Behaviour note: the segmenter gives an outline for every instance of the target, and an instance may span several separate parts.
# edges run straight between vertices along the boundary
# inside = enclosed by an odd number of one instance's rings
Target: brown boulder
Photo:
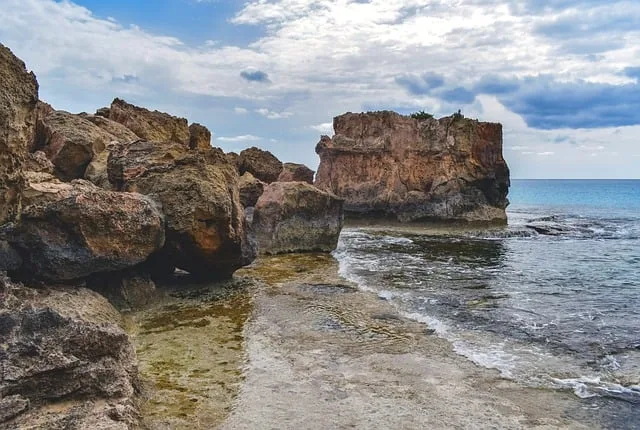
[[[18,215],[21,191],[24,186],[23,167],[29,148],[32,143],[35,130],[36,116],[36,106],[38,99],[38,85],[34,74],[27,72],[25,64],[8,49],[0,43],[0,195],[0,225],[12,220]]]
[[[170,141],[189,146],[190,138],[188,123],[186,119],[175,117],[171,115],[157,111],[152,111],[130,104],[123,100],[117,98],[114,99],[108,112],[108,118],[125,126],[141,139],[151,141]],[[106,112],[100,112],[97,116],[102,116]]]
[[[273,154],[268,151],[263,150],[256,147],[252,147],[242,151],[239,155],[237,161],[237,167],[241,176],[246,172],[250,172],[253,176],[266,183],[276,182],[283,168],[283,165]]]
[[[243,207],[250,207],[254,206],[264,191],[265,183],[256,178],[250,172],[246,172],[240,177],[239,184],[240,201]]]
[[[386,111],[362,114],[347,113],[334,119],[335,137],[323,136],[316,148],[321,160],[315,183],[318,187],[328,190],[345,199],[345,212],[373,216],[390,216],[402,221],[433,220],[505,221],[510,172],[502,155],[502,128],[501,124],[480,122],[456,115],[439,119],[432,118],[420,120]]]
[[[230,276],[236,269],[248,263],[241,253],[244,234],[243,215],[238,192],[238,175],[234,167],[229,164],[222,150],[212,148],[208,151],[189,151],[187,147],[173,142],[139,142],[117,145],[111,152],[108,163],[109,179],[117,190],[137,192],[148,195],[161,202],[166,219],[166,242],[163,252],[165,258],[179,268],[201,277],[214,278]]]
[[[314,175],[314,171],[302,164],[292,163],[284,163],[282,171],[278,178],[278,182],[305,182],[313,185]]]
[[[115,137],[117,141],[126,142],[137,140],[141,138],[132,131],[123,125],[117,122],[99,115],[81,114],[78,115]]]
[[[275,254],[293,252],[307,252],[314,251],[331,252],[336,248],[343,223],[343,201],[332,194],[318,189],[313,186],[303,182],[275,182],[266,186],[264,192],[257,202],[253,215],[253,230],[256,236],[259,254]]]
[[[194,123],[189,126],[190,138],[189,145],[190,149],[198,149],[207,150],[211,148],[211,133],[206,127],[201,125],[197,123]]]
[[[237,167],[239,155],[237,153],[233,152],[229,152],[225,154],[227,161],[233,166]]]
[[[45,173],[53,175],[55,167],[52,163],[47,157],[45,153],[41,151],[35,151],[35,152],[28,154],[24,168],[25,171],[40,173]]]
[[[164,245],[164,222],[161,212],[150,198],[138,194],[110,192],[98,188],[87,181],[77,180],[70,183],[61,182],[45,173],[27,172],[29,184],[25,189],[23,200],[24,205],[20,223],[9,224],[0,231],[0,239],[4,238],[20,255],[23,261],[22,268],[16,273],[19,277],[41,279],[47,281],[68,281],[101,272],[121,270],[142,262],[152,253]]]
[[[113,306],[122,311],[141,308],[151,302],[154,296],[156,286],[149,274],[136,268],[119,272],[115,272],[104,274],[97,274],[90,277],[87,281],[87,287],[99,293],[108,299]]]

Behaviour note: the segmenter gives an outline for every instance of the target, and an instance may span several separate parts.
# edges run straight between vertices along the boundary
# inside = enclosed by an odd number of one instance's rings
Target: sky
[[[405,114],[421,110],[443,117],[461,109],[465,116],[504,124],[504,154],[514,178],[640,178],[640,1],[596,0],[95,0],[0,0],[0,42],[11,48],[36,74],[40,85],[40,98],[65,111],[93,112],[117,97],[148,108],[161,110],[206,125],[213,133],[213,145],[237,152],[252,145],[267,149],[284,161],[302,162],[315,169],[319,161],[314,149],[321,134],[332,134],[331,118],[342,113],[389,109]]]

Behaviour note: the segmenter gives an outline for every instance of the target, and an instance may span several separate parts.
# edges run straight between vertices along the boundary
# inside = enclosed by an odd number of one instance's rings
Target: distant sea
[[[447,229],[418,226],[350,226],[344,230],[336,254],[342,275],[394,305],[403,315],[426,323],[453,344],[455,350],[482,366],[497,369],[505,377],[527,385],[569,390],[584,399],[608,399],[640,410],[640,180],[513,180],[509,195],[509,226],[480,229],[458,228]]]

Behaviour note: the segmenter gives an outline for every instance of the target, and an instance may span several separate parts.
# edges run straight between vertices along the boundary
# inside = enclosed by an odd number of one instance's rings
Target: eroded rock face
[[[323,136],[316,148],[321,160],[315,183],[318,187],[328,190],[345,199],[345,211],[354,214],[391,216],[403,221],[431,220],[506,221],[505,209],[508,204],[509,171],[502,154],[502,125],[494,123],[484,123],[457,116],[420,120],[386,111],[363,114],[348,113],[334,118],[335,137]]]
[[[313,186],[303,182],[275,182],[266,186],[264,192],[257,202],[253,215],[253,228],[257,240],[258,252],[262,254],[277,254],[281,253],[315,251],[331,252],[336,248],[343,223],[343,201],[332,194],[318,189]]]
[[[242,247],[244,233],[242,209],[239,200],[237,171],[228,163],[222,150],[212,148],[208,151],[190,151],[186,146],[171,142],[140,142],[121,144],[112,149],[108,164],[109,178],[117,190],[136,192],[151,196],[161,203],[166,219],[166,244],[163,250],[163,257],[179,268],[201,277],[218,278],[229,276],[238,268],[250,262],[243,258]]]
[[[207,150],[211,148],[211,133],[206,127],[198,123],[194,123],[189,126],[190,138],[189,145],[190,149],[198,149]]]
[[[22,266],[16,273],[19,278],[31,278],[49,281],[67,281],[85,277],[94,273],[119,270],[141,263],[152,253],[164,245],[164,219],[156,203],[148,197],[138,194],[110,192],[101,189],[86,181],[78,180],[68,183],[62,182],[45,173],[27,172],[28,185],[24,192],[21,222],[6,225],[0,232],[0,236],[9,242],[23,260]]]
[[[187,120],[157,111],[152,111],[130,104],[123,100],[116,98],[112,103],[108,111],[108,118],[123,125],[130,130],[141,139],[151,141],[170,141],[178,143],[188,147],[190,142],[190,134]],[[104,117],[105,111],[96,114]]]
[[[240,177],[239,184],[240,201],[243,207],[250,207],[255,206],[259,198],[264,191],[265,183],[256,178],[250,172],[246,172]]]
[[[14,219],[19,211],[20,196],[24,185],[22,170],[29,148],[33,141],[36,119],[36,106],[38,99],[38,85],[34,74],[27,72],[25,64],[8,49],[0,43],[0,195],[0,225]]]
[[[258,179],[266,183],[276,182],[283,168],[283,164],[273,154],[268,151],[263,150],[256,147],[252,147],[241,151],[237,160],[237,167],[241,176],[246,172],[248,172]]]
[[[113,306],[120,310],[127,310],[138,309],[146,305],[152,301],[156,290],[156,286],[150,275],[140,268],[132,268],[124,271],[93,275],[87,281],[87,287],[99,293],[108,299]]]
[[[131,399],[138,384],[135,350],[122,328],[120,315],[102,296],[83,288],[43,288],[35,290],[11,282],[0,272],[0,336],[4,345],[0,354],[3,369],[0,375],[0,425],[4,428],[126,428],[137,423],[137,413]],[[91,427],[71,427],[72,424],[91,424]]]
[[[278,182],[305,182],[313,185],[314,177],[314,171],[302,164],[292,163],[284,163],[282,171],[278,178]]]

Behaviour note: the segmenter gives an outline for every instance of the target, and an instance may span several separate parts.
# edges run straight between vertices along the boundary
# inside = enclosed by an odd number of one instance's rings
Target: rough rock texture
[[[115,137],[117,141],[126,142],[137,140],[141,138],[132,131],[123,125],[117,122],[99,115],[81,114],[78,115]]]
[[[324,135],[316,148],[321,160],[315,183],[318,187],[328,190],[345,199],[345,211],[350,213],[396,217],[401,221],[429,220],[506,221],[505,209],[508,204],[509,171],[502,154],[502,125],[495,123],[483,123],[456,115],[439,119],[420,120],[385,111],[365,114],[348,113],[334,118],[335,136],[331,139]]]
[[[66,281],[84,277],[94,273],[119,270],[141,263],[152,253],[164,245],[164,219],[155,202],[149,198],[138,194],[110,192],[103,190],[84,180],[77,180],[70,183],[63,183],[45,173],[27,172],[29,184],[25,189],[21,222],[7,224],[0,232],[0,239],[4,237],[21,256],[24,264],[17,274],[19,278],[32,278],[50,281]]]
[[[105,299],[96,293],[83,288],[46,288],[35,290],[12,283],[0,272],[0,335],[3,345],[0,355],[2,367],[0,374],[0,427],[5,428],[126,428],[136,424],[136,413],[132,399],[138,383],[135,350],[121,326],[121,317]]]
[[[211,132],[204,126],[197,123],[194,123],[189,126],[190,138],[189,145],[190,149],[199,149],[206,150],[211,148]]]
[[[38,85],[34,74],[27,71],[24,63],[19,59],[4,45],[0,44],[0,225],[15,218],[19,212],[21,191],[24,186],[24,178],[22,172],[23,165],[29,148],[32,143],[35,130],[36,116],[36,106],[38,99]]]
[[[246,172],[240,177],[239,184],[240,201],[243,207],[250,207],[255,206],[259,198],[264,191],[265,183],[256,178],[250,172]]]
[[[278,178],[278,182],[305,182],[311,184],[313,184],[315,172],[306,166],[302,164],[292,163],[284,163],[282,171]]]
[[[233,152],[229,152],[225,154],[227,160],[232,166],[236,166],[237,168],[237,164],[239,156],[237,153]]]
[[[154,296],[156,288],[155,284],[148,273],[135,268],[124,271],[105,274],[99,274],[91,276],[87,281],[87,287],[99,293],[108,299],[113,306],[120,310],[125,310],[138,309],[150,303]]]
[[[237,167],[241,176],[246,172],[250,172],[253,176],[266,183],[276,182],[283,168],[283,165],[273,154],[268,151],[263,150],[256,147],[251,147],[240,152],[237,161]]]
[[[112,103],[108,113],[108,118],[125,126],[141,139],[160,142],[163,141],[170,141],[182,144],[188,147],[190,140],[190,134],[187,120],[157,111],[150,111],[144,108],[138,107],[128,103],[123,100],[116,98]],[[97,116],[103,116],[105,112],[99,112]]]
[[[208,151],[189,151],[186,146],[170,142],[140,142],[121,144],[112,149],[108,164],[109,178],[116,189],[146,194],[161,202],[166,219],[166,244],[163,251],[165,258],[179,268],[198,276],[213,278],[230,276],[237,268],[249,263],[242,255],[242,245],[244,233],[242,208],[239,201],[238,176],[235,168],[228,163],[222,150],[212,148]]]
[[[41,151],[35,151],[35,152],[28,154],[24,168],[25,171],[40,173],[45,173],[53,175],[55,167],[52,163],[47,157],[45,153]]]
[[[262,254],[275,254],[291,252],[318,251],[331,252],[336,248],[343,223],[343,201],[332,194],[318,189],[313,186],[303,182],[276,182],[266,186],[264,192],[256,204],[253,214],[253,228],[257,240],[258,252]]]
[[[42,149],[55,166],[55,176],[65,181],[82,178],[87,167],[96,154],[103,152],[107,144],[119,138],[107,132],[81,116],[62,111],[55,111],[38,121],[37,147]]]
[[[0,272],[5,271],[13,271],[18,269],[22,264],[22,259],[17,251],[6,241],[0,240]]]

